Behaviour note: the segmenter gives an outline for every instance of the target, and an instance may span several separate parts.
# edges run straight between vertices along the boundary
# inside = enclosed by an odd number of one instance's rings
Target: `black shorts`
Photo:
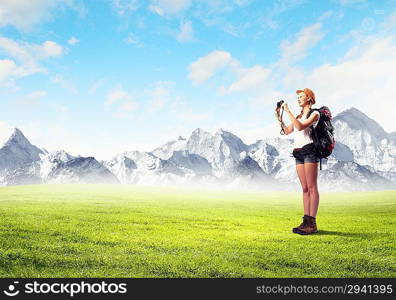
[[[296,161],[296,165],[300,164],[309,163],[317,163],[321,160],[320,159],[316,153],[316,152],[313,142],[309,144],[305,145],[301,148],[295,148],[293,151],[293,157],[294,155]]]

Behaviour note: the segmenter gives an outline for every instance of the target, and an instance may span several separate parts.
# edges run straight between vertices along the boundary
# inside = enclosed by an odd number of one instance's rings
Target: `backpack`
[[[329,108],[325,106],[323,106],[318,109],[311,109],[307,116],[307,119],[313,111],[317,111],[321,114],[317,125],[315,128],[311,125],[309,134],[314,143],[315,149],[317,154],[320,159],[329,157],[333,150],[335,145],[334,132],[334,128],[331,121],[332,117]],[[320,170],[321,168],[321,159],[320,161]]]

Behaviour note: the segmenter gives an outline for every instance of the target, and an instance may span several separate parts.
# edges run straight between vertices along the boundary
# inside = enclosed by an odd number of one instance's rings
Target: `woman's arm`
[[[290,111],[286,103],[283,104],[284,108],[284,109],[288,114],[292,122],[292,125],[299,131],[303,130],[308,127],[309,127],[313,124],[319,119],[319,115],[316,113],[312,113],[308,119],[301,121],[297,120],[294,116]]]
[[[294,130],[294,128],[293,124],[290,124],[290,125],[284,128],[284,131],[286,135],[287,135],[291,134]]]

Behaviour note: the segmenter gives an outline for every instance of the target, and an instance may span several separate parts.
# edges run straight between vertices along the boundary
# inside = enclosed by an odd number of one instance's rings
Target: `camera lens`
[[[277,108],[280,108],[281,106],[284,102],[282,99],[281,101],[277,102]]]

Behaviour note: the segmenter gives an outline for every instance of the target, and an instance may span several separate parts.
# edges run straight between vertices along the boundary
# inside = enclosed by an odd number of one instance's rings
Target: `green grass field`
[[[301,223],[302,210],[301,195],[297,193],[231,192],[188,190],[157,188],[153,189],[116,185],[32,185],[30,186],[0,187],[0,277],[396,277],[396,191],[353,193],[322,193],[318,219],[319,234],[302,236],[291,233],[291,228]]]

